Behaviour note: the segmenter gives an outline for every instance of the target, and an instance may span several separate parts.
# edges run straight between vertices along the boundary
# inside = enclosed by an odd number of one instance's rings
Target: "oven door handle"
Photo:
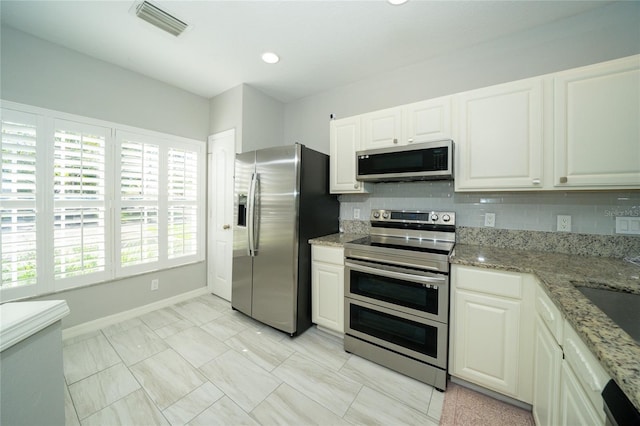
[[[443,283],[448,279],[443,277],[428,277],[406,273],[391,271],[383,269],[365,266],[350,262],[345,262],[345,266],[357,271],[393,278],[406,280],[423,283]]]

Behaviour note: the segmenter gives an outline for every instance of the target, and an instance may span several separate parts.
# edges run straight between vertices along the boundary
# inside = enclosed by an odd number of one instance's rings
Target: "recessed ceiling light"
[[[272,52],[264,52],[261,57],[263,61],[269,64],[273,64],[278,63],[280,59],[278,55]]]
[[[401,5],[407,2],[409,0],[386,0],[392,5]]]

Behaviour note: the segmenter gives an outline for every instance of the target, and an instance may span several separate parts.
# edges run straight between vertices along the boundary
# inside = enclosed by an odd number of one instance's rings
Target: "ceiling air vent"
[[[144,1],[137,6],[135,12],[136,16],[165,31],[175,36],[180,35],[188,26],[187,24],[171,15],[147,1]]]

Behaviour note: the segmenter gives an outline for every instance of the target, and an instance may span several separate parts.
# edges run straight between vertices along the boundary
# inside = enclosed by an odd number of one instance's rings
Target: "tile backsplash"
[[[360,220],[368,221],[371,209],[383,208],[387,209],[430,210],[451,211],[456,212],[457,226],[474,227],[484,227],[484,213],[495,213],[495,229],[503,229],[556,232],[558,215],[571,215],[571,232],[583,234],[615,235],[615,217],[620,216],[640,217],[640,190],[620,191],[579,191],[563,192],[557,191],[531,192],[467,193],[454,192],[454,183],[447,181],[435,181],[433,182],[380,183],[373,185],[374,191],[369,194],[340,195],[339,200],[341,205],[340,220],[354,220],[354,209],[359,209]]]

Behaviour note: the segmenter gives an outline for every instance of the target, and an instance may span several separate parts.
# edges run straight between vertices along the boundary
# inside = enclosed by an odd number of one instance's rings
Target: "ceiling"
[[[151,2],[187,23],[191,27],[179,37],[175,37],[137,18],[132,11],[139,0],[83,1],[19,1],[1,0],[0,5],[2,24],[178,87],[206,98],[210,98],[242,83],[247,83],[285,103],[378,74],[542,25],[606,5],[607,1],[428,1],[411,0],[402,6],[392,6],[384,0],[354,1],[157,1]],[[280,54],[281,61],[274,65],[263,63],[259,57],[266,50]]]

